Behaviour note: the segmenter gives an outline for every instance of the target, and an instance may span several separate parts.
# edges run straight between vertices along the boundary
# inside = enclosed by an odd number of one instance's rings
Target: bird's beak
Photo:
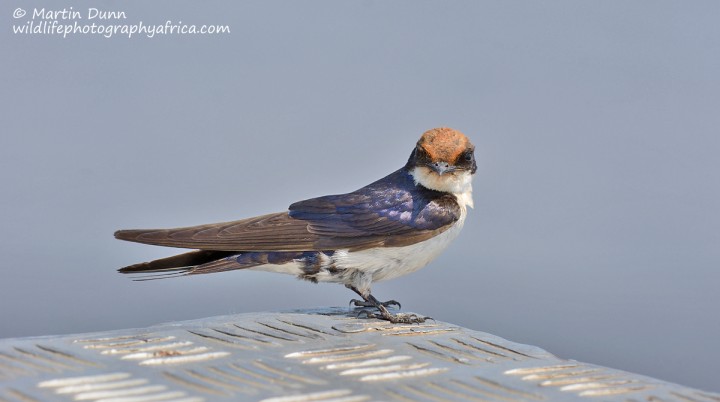
[[[434,162],[429,164],[429,167],[440,175],[442,175],[445,173],[451,172],[455,170],[455,166],[451,165],[450,165],[446,162]]]

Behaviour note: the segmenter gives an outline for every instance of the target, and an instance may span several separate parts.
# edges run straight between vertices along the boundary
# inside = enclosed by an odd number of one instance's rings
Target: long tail
[[[224,251],[218,251],[198,250],[169,257],[136,264],[121,268],[117,271],[123,273],[147,273],[166,272],[169,270],[175,270],[192,267],[221,259],[237,253]]]
[[[194,269],[211,264],[216,265],[238,265],[232,260],[228,260],[225,258],[238,253],[225,251],[198,250],[169,257],[131,265],[118,269],[118,272],[126,274],[141,274],[142,276],[134,280],[144,280],[161,279],[171,277],[187,275]],[[241,267],[239,267],[229,269],[236,269]]]
[[[133,279],[139,281],[159,279],[181,276],[212,273],[251,268],[267,264],[282,265],[297,261],[311,268],[315,266],[319,260],[318,252],[251,252],[241,253],[229,251],[199,250],[151,261],[132,265],[117,270],[125,274],[140,274],[141,276]],[[292,273],[292,267],[288,265],[288,273]]]

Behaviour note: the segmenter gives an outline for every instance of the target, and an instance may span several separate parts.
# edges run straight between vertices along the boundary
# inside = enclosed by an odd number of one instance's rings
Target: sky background
[[[399,299],[406,310],[542,347],[560,356],[618,368],[708,390],[720,391],[720,268],[720,2],[714,1],[303,1],[72,1],[7,1],[0,4],[0,253],[0,338],[107,330],[233,313],[344,305],[355,295],[337,284],[314,285],[288,276],[256,272],[235,272],[163,281],[134,282],[116,272],[118,267],[175,254],[176,250],[115,241],[111,233],[120,228],[173,227],[231,220],[284,210],[292,201],[354,190],[403,166],[421,133],[436,126],[450,126],[467,134],[476,146],[475,205],[459,238],[433,264],[414,274],[372,287],[378,299]],[[58,10],[70,6],[86,15],[88,7],[125,12],[128,19],[97,22],[117,24],[163,24],[167,21],[230,26],[230,34],[127,36],[13,34],[12,25],[30,22],[33,7]],[[30,13],[14,20],[17,6]]]

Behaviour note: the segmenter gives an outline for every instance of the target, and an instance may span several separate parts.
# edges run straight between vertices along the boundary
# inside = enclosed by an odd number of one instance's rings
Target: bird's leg
[[[386,307],[395,306],[399,309],[401,309],[401,305],[398,301],[394,300],[390,300],[385,302],[379,302],[375,297],[370,294],[364,296],[358,289],[353,286],[346,286],[352,290],[360,296],[364,300],[352,299],[349,304],[359,307],[376,307],[379,305]]]
[[[392,315],[385,306],[389,304],[400,304],[393,300],[384,303],[380,302],[373,296],[369,293],[365,295],[352,286],[346,286],[354,291],[363,298],[364,302],[357,300],[350,301],[357,306],[370,307],[376,307],[379,311],[379,315],[371,312],[365,311],[364,312],[368,318],[374,318],[383,319],[392,323],[423,323],[428,318],[418,316],[414,314],[404,314],[400,313]]]

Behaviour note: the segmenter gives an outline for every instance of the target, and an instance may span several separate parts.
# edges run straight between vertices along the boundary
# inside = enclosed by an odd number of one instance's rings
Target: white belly
[[[352,270],[356,270],[371,277],[372,282],[393,279],[414,272],[428,264],[447,248],[451,241],[456,238],[463,226],[465,215],[452,227],[439,235],[427,240],[409,246],[368,249],[356,252],[350,252],[341,249],[332,256],[336,266]],[[333,280],[329,278],[318,278],[318,280]]]
[[[266,265],[250,268],[256,270],[287,273],[297,275],[302,278],[320,282],[331,282],[351,285],[362,292],[369,291],[371,283],[396,278],[416,271],[425,266],[445,250],[452,240],[456,238],[462,229],[467,213],[467,205],[472,206],[471,191],[460,194],[456,194],[461,210],[460,218],[452,227],[440,234],[430,239],[412,245],[401,247],[390,247],[374,248],[351,252],[347,249],[335,250],[332,255],[322,255],[321,268],[309,277],[303,272],[303,262],[298,260],[282,265]]]

